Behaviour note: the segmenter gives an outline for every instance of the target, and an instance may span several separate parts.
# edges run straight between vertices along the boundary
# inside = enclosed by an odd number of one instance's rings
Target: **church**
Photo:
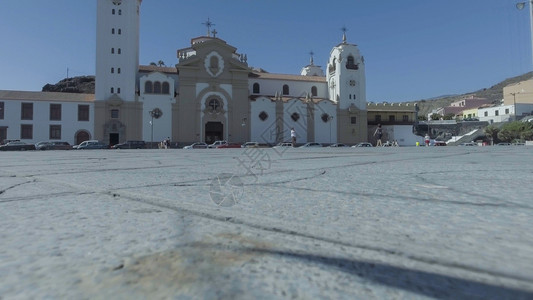
[[[298,143],[312,142],[353,144],[372,140],[372,132],[378,123],[385,125],[385,136],[402,142],[405,137],[412,135],[412,124],[417,121],[415,105],[410,107],[388,104],[374,104],[366,102],[365,61],[357,46],[348,42],[345,33],[339,37],[339,44],[333,47],[324,69],[315,65],[312,53],[308,65],[301,69],[300,75],[274,74],[248,65],[248,57],[219,37],[207,21],[207,35],[190,39],[190,44],[176,51],[176,63],[174,67],[139,65],[139,31],[142,0],[97,0],[96,59],[96,80],[94,98],[87,95],[72,95],[69,101],[73,116],[82,105],[90,116],[82,120],[44,120],[44,125],[34,120],[19,120],[13,127],[22,126],[24,122],[31,123],[34,129],[55,125],[56,131],[54,137],[76,144],[86,139],[97,139],[111,145],[129,140],[143,140],[149,142],[158,142],[168,137],[175,144],[181,146],[195,142],[211,143],[218,140],[241,143],[249,141],[272,145],[290,140],[290,129],[296,130]],[[11,93],[11,98],[0,97],[0,101],[37,101],[42,105],[66,102],[53,95],[34,95],[29,100],[21,93],[18,100],[16,94]],[[53,139],[45,130],[30,135],[27,127],[25,139],[32,142]],[[22,137],[22,129],[8,132],[5,125],[4,139]],[[71,127],[78,129],[63,136],[60,131]],[[12,106],[16,110],[20,103]],[[70,107],[65,103],[63,109]]]

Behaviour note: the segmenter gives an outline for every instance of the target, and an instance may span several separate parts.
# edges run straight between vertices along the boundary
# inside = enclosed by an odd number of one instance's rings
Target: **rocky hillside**
[[[77,77],[68,78],[64,79],[55,84],[46,84],[42,89],[43,92],[54,92],[77,93],[81,93],[94,94],[95,88],[95,76],[81,76]]]
[[[419,115],[424,116],[426,115],[434,109],[449,106],[453,102],[460,100],[468,96],[473,96],[479,98],[484,98],[489,99],[492,103],[497,104],[503,99],[503,88],[508,85],[530,79],[533,77],[533,71],[525,74],[507,79],[490,87],[491,88],[486,88],[476,91],[459,95],[447,96],[440,97],[429,100],[423,100],[404,102],[407,103],[418,103],[420,108]]]

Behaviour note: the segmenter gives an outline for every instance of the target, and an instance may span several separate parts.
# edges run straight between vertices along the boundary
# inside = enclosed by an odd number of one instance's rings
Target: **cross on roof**
[[[218,33],[216,30],[215,28],[213,31],[210,32],[212,33],[214,38],[216,38],[216,34]]]
[[[211,22],[209,16],[207,20],[207,21],[203,23],[201,23],[207,27],[207,35],[209,38],[210,34],[210,30],[211,32],[210,28],[215,25],[215,24]]]
[[[345,27],[347,26],[343,26],[341,29],[343,32],[343,42],[346,42],[346,32],[349,30]]]

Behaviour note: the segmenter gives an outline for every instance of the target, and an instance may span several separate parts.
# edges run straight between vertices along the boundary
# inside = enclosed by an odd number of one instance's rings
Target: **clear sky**
[[[207,34],[203,24],[209,17],[218,33],[218,37],[237,48],[237,52],[247,54],[249,66],[262,68],[271,73],[299,74],[302,67],[309,63],[309,52],[314,51],[314,63],[324,68],[332,48],[342,41],[342,26],[347,27],[347,42],[357,44],[365,60],[367,84],[367,101],[386,101],[393,102],[426,99],[442,95],[466,93],[491,86],[507,78],[523,74],[532,70],[530,25],[528,7],[520,11],[516,9],[514,0],[286,0],[144,0],[141,8],[140,65],[163,60],[168,67],[177,64],[176,49],[189,47],[191,38]],[[68,76],[95,75],[96,0],[0,0],[0,89],[38,91],[47,83],[55,83]]]

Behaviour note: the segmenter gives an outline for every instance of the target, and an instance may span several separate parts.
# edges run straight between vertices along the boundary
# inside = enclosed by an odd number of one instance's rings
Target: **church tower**
[[[111,145],[130,139],[137,139],[141,138],[140,122],[141,118],[137,96],[137,90],[136,81],[139,63],[139,26],[140,20],[139,11],[142,0],[97,0],[96,56],[95,108],[95,126],[94,139],[98,139]]]
[[[95,100],[106,100],[115,94],[125,101],[135,101],[136,78],[139,62],[139,8],[142,0],[98,0],[97,4],[96,75]]]
[[[360,54],[357,45],[347,43],[346,38],[346,31],[344,28],[343,41],[338,45],[332,49],[327,66],[327,75],[326,75],[329,93],[329,98],[337,104],[337,117],[338,139],[340,143],[353,143],[367,141],[366,87],[364,57]]]

